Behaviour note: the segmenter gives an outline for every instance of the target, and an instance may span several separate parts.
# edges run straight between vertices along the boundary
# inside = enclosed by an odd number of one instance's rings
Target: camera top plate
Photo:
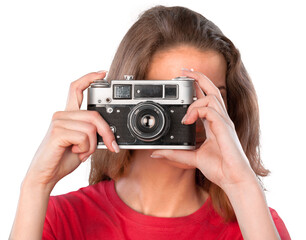
[[[131,75],[125,76],[127,80],[113,80],[109,82],[106,80],[97,80],[92,83],[88,89],[88,98],[87,105],[97,105],[102,106],[109,105],[128,104],[133,105],[145,101],[153,101],[160,104],[175,105],[190,105],[194,100],[195,95],[194,84],[194,79],[182,76],[169,80],[133,80]]]

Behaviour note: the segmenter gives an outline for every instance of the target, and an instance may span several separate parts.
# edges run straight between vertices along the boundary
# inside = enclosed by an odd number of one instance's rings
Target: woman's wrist
[[[41,183],[34,178],[34,179],[29,176],[26,176],[23,181],[21,185],[21,193],[26,192],[32,192],[41,195],[50,195],[55,185],[55,184],[48,183],[50,184]]]
[[[220,186],[227,195],[228,196],[236,197],[235,196],[235,195],[239,195],[244,192],[257,190],[258,191],[262,191],[262,189],[258,179],[252,169],[248,169],[250,170],[243,173],[242,172],[238,173],[241,175],[242,180],[241,180],[234,182],[229,183],[225,182],[220,185],[222,186]]]

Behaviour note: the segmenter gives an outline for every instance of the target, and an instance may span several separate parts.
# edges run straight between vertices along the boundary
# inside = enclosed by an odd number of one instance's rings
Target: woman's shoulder
[[[51,205],[59,211],[68,212],[71,208],[75,210],[79,208],[84,208],[84,206],[91,207],[102,207],[102,203],[107,205],[108,201],[107,200],[107,188],[109,188],[113,185],[112,181],[101,181],[99,183],[80,188],[79,190],[70,192],[65,194],[55,196],[51,196],[49,201],[49,205]]]
[[[78,196],[87,195],[91,195],[100,194],[104,192],[106,187],[111,184],[112,184],[112,180],[109,181],[107,180],[103,181],[101,181],[98,183],[91,185],[86,186],[79,189],[75,191],[71,191],[71,192],[59,195],[51,196],[53,198],[67,198]]]
[[[113,188],[113,181],[102,181],[96,184],[81,188],[79,190],[60,195],[50,197],[46,214],[43,235],[43,239],[55,239],[59,236],[63,239],[84,239],[80,237],[87,233],[88,229],[100,229],[102,225],[107,225],[107,219],[115,219],[116,215],[113,207],[108,195],[108,189]],[[97,239],[93,237],[92,239]]]

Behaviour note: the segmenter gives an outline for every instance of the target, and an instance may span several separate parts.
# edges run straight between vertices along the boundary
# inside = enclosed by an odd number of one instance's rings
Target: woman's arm
[[[266,202],[265,195],[257,179],[253,181],[231,186],[223,187],[223,189],[227,195],[231,203],[233,208],[241,231],[244,239],[280,239],[279,235],[272,218],[268,207]]]
[[[44,139],[38,149],[34,157],[21,187],[20,196],[15,219],[12,229],[10,239],[41,239],[42,235],[44,222],[50,194],[56,183],[62,178],[73,171],[95,151],[97,144],[97,132],[103,137],[106,147],[114,152],[118,152],[119,148],[116,143],[115,138],[109,126],[97,111],[81,111],[80,108],[83,98],[83,91],[95,80],[105,78],[105,72],[89,73],[71,84],[67,103],[66,110],[61,112],[56,112],[53,116],[49,129]]]
[[[158,155],[169,159],[175,161],[190,165],[199,169],[207,179],[216,184],[224,190],[228,197],[233,207],[244,239],[270,239],[279,239],[279,235],[271,216],[265,198],[264,193],[250,164],[243,150],[236,132],[235,127],[228,115],[225,104],[221,96],[219,89],[203,74],[198,72],[183,70],[183,75],[190,77],[195,79],[199,86],[197,93],[198,100],[191,104],[185,116],[182,121],[183,124],[193,124],[200,118],[203,122],[206,134],[206,139],[202,145],[196,151],[172,150],[158,150],[153,152],[152,155]]]
[[[31,183],[25,179],[21,187],[20,196],[14,223],[12,229],[10,239],[14,240],[15,239],[41,239],[42,235],[45,218],[46,213],[50,194],[52,189],[42,185]]]

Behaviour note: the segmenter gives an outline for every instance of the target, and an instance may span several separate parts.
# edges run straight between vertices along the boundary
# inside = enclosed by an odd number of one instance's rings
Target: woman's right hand
[[[65,111],[54,113],[49,129],[46,135],[38,149],[33,159],[24,181],[34,184],[38,184],[48,188],[51,191],[57,182],[62,178],[73,171],[95,151],[97,144],[97,132],[101,135],[107,148],[113,152],[118,152],[119,148],[115,140],[114,135],[109,126],[99,113],[95,111],[80,110],[83,98],[83,92],[94,80],[103,79],[107,73],[103,71],[90,73],[71,83],[66,107]]]

